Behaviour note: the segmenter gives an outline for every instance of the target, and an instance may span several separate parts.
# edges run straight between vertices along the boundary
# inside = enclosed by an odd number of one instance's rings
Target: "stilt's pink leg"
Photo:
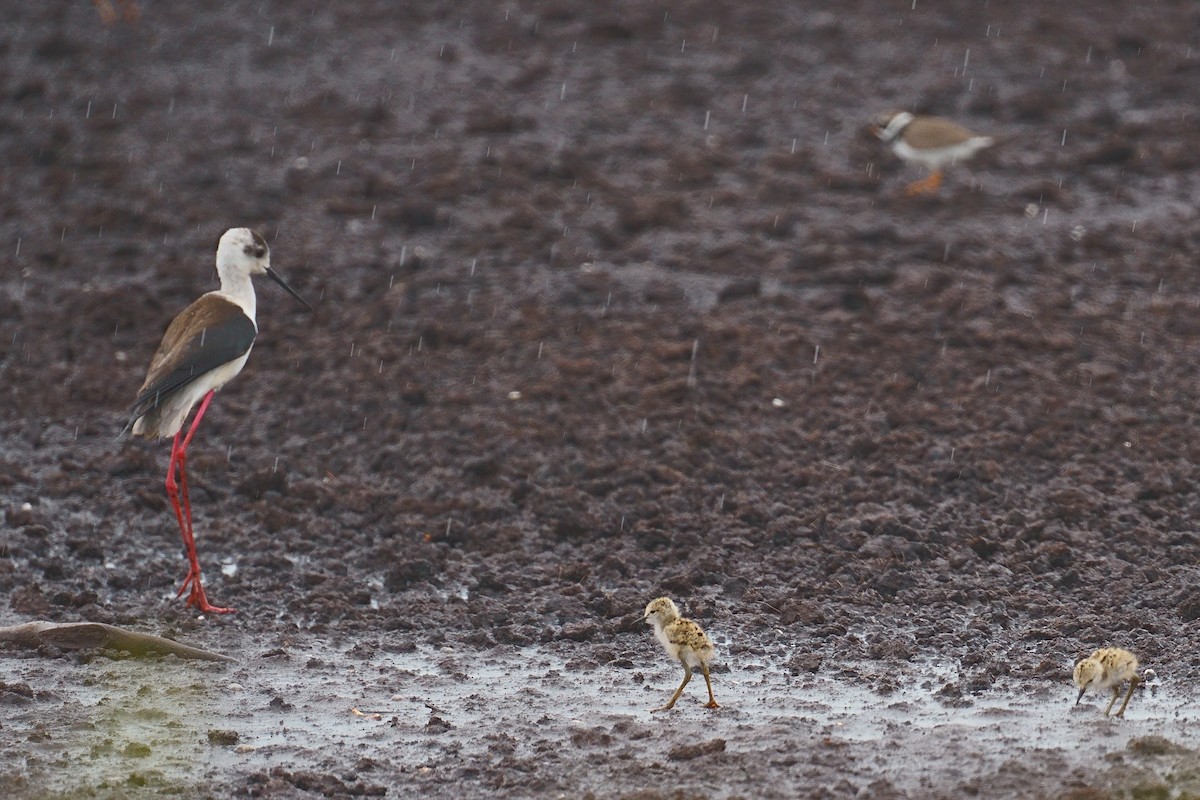
[[[181,596],[188,590],[187,605],[206,613],[229,613],[235,609],[213,606],[208,601],[201,582],[201,571],[195,547],[192,523],[192,515],[186,477],[186,451],[215,393],[211,390],[204,398],[187,433],[180,444],[180,432],[176,434],[168,476],[167,489],[179,521],[189,563],[189,571],[176,596]],[[179,487],[182,491],[182,508],[179,501],[174,475],[176,463],[179,471]]]
[[[165,485],[168,496],[178,521],[185,547],[192,548],[190,526],[185,521],[185,517],[180,504],[178,486],[175,477],[177,466],[180,460],[179,455],[179,448],[182,430],[174,437]]]
[[[189,562],[189,571],[183,583],[177,593],[178,598],[191,588],[194,594],[194,584],[198,583],[200,575],[195,550],[193,522],[186,477],[186,451],[181,447],[175,459],[178,466],[179,477],[178,481],[179,493],[182,497],[181,510],[177,509],[177,513],[180,517],[182,535]],[[192,604],[190,594],[188,603]],[[177,442],[182,432],[177,435]]]

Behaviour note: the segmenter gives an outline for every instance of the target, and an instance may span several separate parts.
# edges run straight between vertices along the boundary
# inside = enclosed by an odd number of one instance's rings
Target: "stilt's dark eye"
[[[244,254],[248,256],[252,256],[256,258],[261,258],[265,256],[268,250],[264,246],[258,245],[246,245],[243,249]]]

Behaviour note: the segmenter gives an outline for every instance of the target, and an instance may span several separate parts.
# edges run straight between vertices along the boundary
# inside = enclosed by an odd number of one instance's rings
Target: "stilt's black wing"
[[[151,361],[145,381],[132,407],[130,419],[122,433],[127,433],[139,418],[157,409],[176,393],[210,371],[247,353],[253,344],[257,333],[255,324],[238,305],[213,292],[201,297],[177,316],[168,328],[159,347]]]

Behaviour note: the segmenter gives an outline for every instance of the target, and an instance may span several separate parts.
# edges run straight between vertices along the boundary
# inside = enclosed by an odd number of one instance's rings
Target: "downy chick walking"
[[[1129,681],[1129,687],[1122,705],[1116,715],[1122,718],[1134,691],[1141,680],[1137,672],[1138,664],[1137,658],[1130,652],[1122,648],[1110,647],[1095,650],[1089,657],[1080,660],[1074,667],[1073,678],[1079,689],[1076,705],[1078,705],[1087,690],[1093,688],[1099,690],[1112,688],[1112,695],[1104,714],[1108,716],[1119,695],[1122,682]]]
[[[692,677],[694,667],[699,667],[706,682],[709,698],[706,708],[720,708],[714,697],[708,664],[716,654],[714,645],[698,624],[691,620],[682,618],[675,603],[667,597],[660,597],[648,603],[642,619],[653,626],[655,635],[667,653],[682,664],[685,674],[683,681],[667,703],[653,711],[666,711],[673,707]]]

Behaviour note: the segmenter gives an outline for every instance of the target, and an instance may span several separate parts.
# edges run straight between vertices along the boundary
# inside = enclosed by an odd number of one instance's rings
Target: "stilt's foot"
[[[228,607],[220,607],[212,605],[207,599],[202,587],[201,588],[198,582],[189,595],[186,605],[197,609],[203,613],[225,614],[235,612],[235,609]]]
[[[651,709],[651,713],[661,712],[668,711],[672,709],[674,704],[673,703],[657,708]]]
[[[711,700],[705,704],[705,707],[711,709],[716,709],[721,707],[715,700]]]
[[[186,605],[197,609],[203,613],[212,613],[216,614],[233,613],[235,609],[227,607],[220,607],[212,605],[207,599],[206,594],[201,583],[199,570],[189,570],[187,577],[177,593],[177,597],[181,597],[187,590],[188,594]]]
[[[176,596],[178,598],[182,597],[187,591],[195,585],[199,585],[199,573],[190,569],[188,573],[178,590]]]
[[[931,195],[937,192],[942,182],[942,172],[935,172],[923,179],[909,184],[905,189],[906,196],[927,195]]]

